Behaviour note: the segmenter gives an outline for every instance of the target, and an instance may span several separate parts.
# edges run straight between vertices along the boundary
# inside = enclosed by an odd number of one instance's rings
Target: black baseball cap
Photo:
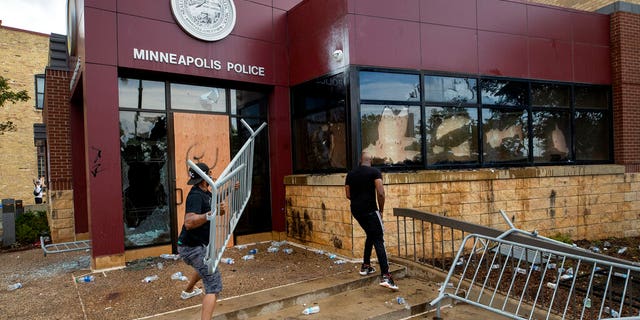
[[[191,168],[189,168],[189,174],[190,178],[187,183],[189,185],[195,185],[201,183],[204,179],[195,171]],[[197,163],[196,166],[206,174],[208,175],[210,174],[210,170],[208,166],[206,164],[202,163]]]

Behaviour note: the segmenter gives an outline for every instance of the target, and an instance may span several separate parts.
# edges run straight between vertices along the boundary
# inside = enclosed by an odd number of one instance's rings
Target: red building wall
[[[341,46],[347,56],[343,64],[349,64],[458,73],[602,84],[611,84],[611,73],[609,61],[609,19],[607,15],[565,9],[518,1],[494,0],[398,0],[391,5],[385,0],[331,0],[327,1],[305,1],[289,13],[289,26],[291,61],[291,83],[296,84],[326,74],[333,68],[328,57],[333,50]]]

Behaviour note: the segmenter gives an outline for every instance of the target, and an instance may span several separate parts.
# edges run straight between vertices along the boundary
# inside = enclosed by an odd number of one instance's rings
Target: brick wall
[[[72,179],[71,146],[71,132],[69,94],[69,86],[72,73],[68,71],[46,69],[46,78],[44,122],[47,128],[47,136],[49,160],[49,194],[50,208],[48,217],[52,241],[57,242],[75,241],[75,230],[73,196]]]
[[[387,249],[391,254],[397,253],[396,224],[392,208],[413,208],[503,230],[508,228],[498,210],[503,209],[519,229],[531,231],[538,230],[542,236],[567,235],[575,239],[600,239],[609,237],[640,236],[640,173],[624,173],[624,167],[617,165],[598,165],[594,166],[570,166],[499,169],[483,169],[463,171],[423,171],[415,173],[387,173],[383,175],[387,197],[385,208],[385,238]],[[361,257],[365,235],[350,215],[349,202],[345,197],[344,188],[345,173],[320,176],[291,175],[285,178],[287,204],[286,221],[287,240],[352,257]]]
[[[614,156],[616,163],[625,165],[628,172],[640,172],[640,48],[640,15],[626,12],[616,12],[611,15],[611,59],[613,78],[614,135]]]
[[[45,95],[46,107],[44,113],[44,119],[47,129],[47,137],[50,168],[49,167],[50,180],[50,184],[49,188],[53,190],[67,190],[71,189],[72,170],[71,161],[71,133],[69,95],[69,85],[71,76],[71,72],[59,70],[46,69],[46,88]]]
[[[49,39],[48,35],[0,26],[0,75],[9,80],[10,91],[16,91],[27,90],[30,100],[14,104],[7,102],[0,109],[0,121],[10,120],[17,126],[17,130],[0,135],[0,199],[12,198],[23,200],[23,206],[34,204],[33,187],[32,181],[37,175],[37,152],[34,142],[34,133],[33,124],[42,123],[42,111],[35,108],[35,84],[34,75],[43,73],[47,64]]]
[[[586,11],[594,11],[612,3],[617,2],[617,0],[528,0],[528,2],[534,2],[549,5],[569,8]],[[625,0],[624,2],[640,4],[640,0]]]

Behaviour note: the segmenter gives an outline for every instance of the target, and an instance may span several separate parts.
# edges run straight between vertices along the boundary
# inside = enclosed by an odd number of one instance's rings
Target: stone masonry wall
[[[33,187],[32,180],[37,177],[37,152],[34,142],[34,123],[42,123],[42,111],[35,108],[35,75],[44,73],[48,60],[49,35],[42,34],[0,26],[0,75],[9,80],[10,91],[15,91],[27,90],[30,100],[14,104],[7,102],[0,109],[0,120],[4,121],[11,120],[17,127],[16,131],[6,132],[0,135],[0,199],[12,198],[23,200],[23,206],[34,204]]]
[[[640,235],[640,173],[624,173],[624,165],[596,165],[592,166],[568,166],[501,169],[483,169],[463,171],[425,171],[409,173],[383,173],[387,198],[385,208],[385,240],[389,254],[397,254],[397,229],[393,208],[413,208],[507,231],[507,226],[499,212],[503,209],[517,228],[530,231],[537,230],[544,236],[567,235],[574,239],[597,239]],[[287,240],[351,257],[361,257],[365,235],[350,214],[349,201],[345,198],[344,181],[346,174],[321,175],[293,175],[285,178],[287,206],[286,213]]]

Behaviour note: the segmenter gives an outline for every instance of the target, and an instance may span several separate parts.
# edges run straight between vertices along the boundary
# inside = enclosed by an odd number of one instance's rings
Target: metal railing
[[[207,217],[210,223],[210,238],[206,256],[204,260],[208,267],[210,272],[214,272],[218,265],[240,218],[251,196],[254,150],[255,138],[266,125],[266,122],[254,131],[243,119],[241,122],[251,134],[249,138],[215,181],[200,169],[191,160],[187,161],[188,165],[211,186],[212,195],[211,204],[211,212]]]
[[[613,318],[640,319],[640,267],[627,261],[599,254],[540,236],[535,232],[527,232],[515,228],[505,214],[500,212],[511,229],[503,231],[411,209],[394,209],[394,214],[397,218],[397,245],[398,255],[449,272],[440,289],[440,294],[431,304],[438,307],[436,319],[440,316],[439,311],[440,303],[446,298],[465,302],[513,319],[608,319]]]

